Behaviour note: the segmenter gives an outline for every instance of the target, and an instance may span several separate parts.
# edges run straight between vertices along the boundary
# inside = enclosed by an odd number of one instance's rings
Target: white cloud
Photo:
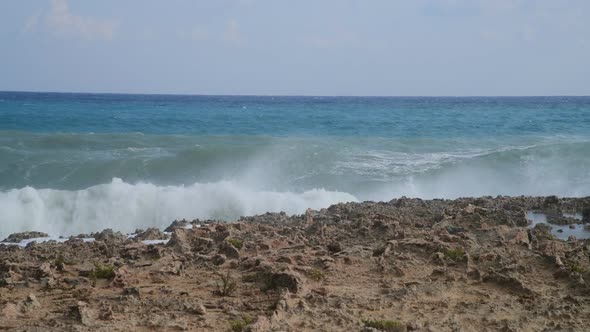
[[[96,39],[103,40],[113,40],[118,23],[113,20],[101,19],[89,16],[82,16],[71,12],[67,0],[52,0],[50,10],[42,15],[38,14],[30,16],[25,22],[24,31],[30,31],[39,24],[42,16],[44,19],[45,27],[54,33],[59,34],[71,35],[81,37],[85,39],[92,40]]]

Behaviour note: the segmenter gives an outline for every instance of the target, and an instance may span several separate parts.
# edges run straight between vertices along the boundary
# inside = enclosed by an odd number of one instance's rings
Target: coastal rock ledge
[[[389,202],[372,202],[337,204],[323,210],[309,210],[303,215],[289,216],[283,213],[268,213],[227,223],[211,221],[176,222],[164,233],[157,229],[149,229],[132,238],[111,230],[91,234],[95,241],[82,241],[86,236],[73,237],[68,240],[29,244],[25,247],[12,244],[27,239],[44,237],[48,234],[32,232],[10,235],[0,247],[0,330],[101,331],[148,331],[161,330],[218,331],[587,331],[590,324],[590,240],[578,236],[560,240],[550,224],[532,223],[527,217],[531,212],[546,214],[549,222],[573,224],[578,232],[588,232],[582,224],[589,223],[590,198],[526,197],[503,197],[499,196],[450,200],[395,199]]]

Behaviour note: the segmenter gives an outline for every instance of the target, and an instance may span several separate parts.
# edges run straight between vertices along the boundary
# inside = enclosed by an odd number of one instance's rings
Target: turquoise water
[[[62,234],[91,231],[109,227],[131,232],[137,227],[162,226],[177,218],[220,218],[230,220],[242,215],[282,210],[291,213],[303,213],[307,207],[320,208],[340,201],[387,200],[404,195],[427,198],[490,195],[537,195],[590,196],[590,97],[552,97],[420,98],[187,96],[18,93],[0,92],[0,236],[18,230],[33,229]]]

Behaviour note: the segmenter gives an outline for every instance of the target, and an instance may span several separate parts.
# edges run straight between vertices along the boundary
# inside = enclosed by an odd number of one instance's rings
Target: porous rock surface
[[[210,223],[188,228],[173,226],[169,243],[148,245],[110,230],[94,234],[96,241],[87,243],[75,238],[66,242],[33,244],[26,248],[0,244],[0,329],[12,331],[164,331],[173,330],[208,331],[379,331],[366,321],[394,320],[399,331],[587,331],[590,324],[590,241],[573,239],[566,241],[555,239],[546,225],[529,228],[525,213],[530,210],[575,213],[589,210],[590,198],[484,197],[447,200],[396,199],[391,201],[338,204],[319,211],[310,210],[298,217],[276,212],[242,219],[231,223]],[[158,230],[150,229],[141,238],[154,239],[161,235]]]

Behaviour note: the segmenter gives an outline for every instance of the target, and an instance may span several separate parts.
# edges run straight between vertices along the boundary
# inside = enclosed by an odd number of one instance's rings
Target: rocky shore
[[[32,242],[23,247],[12,243],[47,234],[11,234],[0,247],[0,329],[12,331],[167,331],[181,330],[200,331],[587,331],[590,327],[590,240],[575,238],[559,239],[548,224],[531,225],[527,212],[544,213],[548,222],[558,225],[590,224],[590,198],[560,198],[552,197],[491,197],[444,200],[396,199],[391,201],[338,204],[319,211],[309,210],[303,215],[291,216],[280,213],[269,213],[228,223],[209,221],[177,221],[165,230],[149,229],[130,237],[110,230],[60,241]]]

